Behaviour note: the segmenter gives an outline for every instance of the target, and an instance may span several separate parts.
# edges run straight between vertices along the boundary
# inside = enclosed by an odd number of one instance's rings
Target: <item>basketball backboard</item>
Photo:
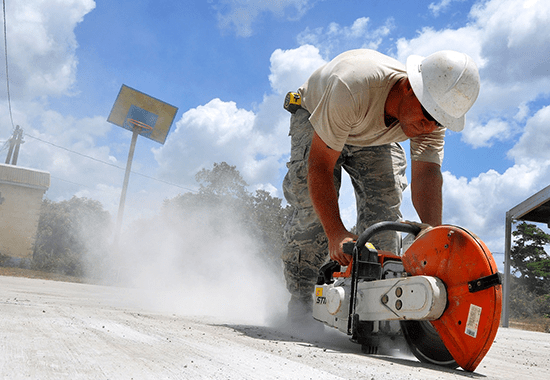
[[[123,84],[107,120],[107,121],[116,125],[132,131],[134,126],[128,120],[133,120],[151,127],[151,129],[145,129],[141,135],[158,142],[163,145],[177,112],[178,108],[147,95]]]

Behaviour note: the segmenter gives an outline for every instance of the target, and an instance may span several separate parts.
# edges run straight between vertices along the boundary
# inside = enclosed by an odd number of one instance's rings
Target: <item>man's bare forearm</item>
[[[442,225],[442,187],[443,181],[440,166],[434,163],[422,162],[413,162],[412,167],[411,194],[413,204],[422,222],[433,226]]]
[[[334,184],[334,170],[335,164],[339,156],[339,152],[334,151],[327,147],[319,137],[315,134],[312,142],[308,164],[308,185],[310,197],[314,208],[329,239],[333,236],[337,236],[346,230],[341,220],[338,202],[338,196]]]

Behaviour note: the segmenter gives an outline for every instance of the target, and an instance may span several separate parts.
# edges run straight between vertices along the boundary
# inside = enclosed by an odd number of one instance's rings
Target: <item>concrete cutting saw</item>
[[[352,254],[352,262],[343,273],[338,263],[332,261],[324,265],[320,270],[314,296],[313,314],[314,318],[351,336],[351,340],[360,344],[364,353],[375,354],[381,348],[399,347],[399,340],[422,362],[453,368],[461,367],[468,371],[474,371],[492,345],[499,326],[502,300],[502,279],[492,255],[483,242],[466,229],[449,225],[423,229],[415,225],[397,222],[381,222],[370,227],[361,234],[356,242],[346,243],[344,252]],[[388,252],[378,251],[368,242],[371,237],[380,232],[389,230],[408,233],[409,240],[414,239],[400,256]]]

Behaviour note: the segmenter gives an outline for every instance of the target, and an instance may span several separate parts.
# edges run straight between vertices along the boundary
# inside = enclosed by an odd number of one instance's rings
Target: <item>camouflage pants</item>
[[[313,208],[309,195],[307,181],[307,165],[313,129],[308,119],[310,115],[306,110],[301,109],[292,115],[290,128],[291,144],[291,156],[287,165],[288,171],[283,183],[284,196],[294,211],[285,228],[285,238],[287,242],[282,256],[287,287],[292,296],[307,301],[312,295],[320,266],[328,260],[328,240]],[[345,146],[336,164],[334,175],[334,184],[338,192],[341,182],[341,172],[343,168],[349,175],[355,192],[357,212],[357,230],[360,234],[369,226],[380,221],[396,221],[401,219],[400,205],[402,198],[402,191],[407,187],[406,171],[406,157],[403,149],[398,143],[369,147]],[[396,232],[385,232],[376,235],[371,241],[377,249],[398,252],[400,243]]]

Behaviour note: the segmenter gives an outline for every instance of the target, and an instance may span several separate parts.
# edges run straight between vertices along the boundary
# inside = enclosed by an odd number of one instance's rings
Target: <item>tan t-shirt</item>
[[[359,49],[349,51],[339,55],[330,62],[316,70],[308,80],[299,90],[302,96],[302,106],[311,113],[310,121],[320,138],[332,149],[341,151],[346,144],[356,146],[375,146],[408,140],[398,122],[393,123],[390,127],[386,127],[384,119],[384,108],[387,97],[394,84],[399,80],[407,77],[405,66],[396,60],[373,50]],[[410,139],[411,160],[432,162],[442,165],[445,128],[438,128],[433,132]]]

